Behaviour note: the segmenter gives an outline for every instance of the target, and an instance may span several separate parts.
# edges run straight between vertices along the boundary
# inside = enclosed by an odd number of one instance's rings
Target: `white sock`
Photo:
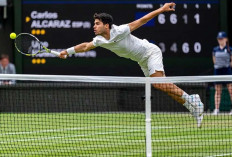
[[[182,93],[184,94],[180,97],[183,98],[185,101],[185,103],[183,104],[191,113],[193,109],[190,103],[189,102],[190,96],[185,92]]]
[[[185,103],[189,101],[190,97],[186,92],[183,92],[183,95],[180,97],[183,98],[185,101]]]

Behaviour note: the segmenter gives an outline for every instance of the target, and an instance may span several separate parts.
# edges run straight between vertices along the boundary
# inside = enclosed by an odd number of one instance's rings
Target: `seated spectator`
[[[15,74],[16,72],[14,64],[10,63],[9,58],[10,57],[6,54],[2,54],[0,57],[0,74]],[[15,84],[15,80],[0,80],[0,84]]]

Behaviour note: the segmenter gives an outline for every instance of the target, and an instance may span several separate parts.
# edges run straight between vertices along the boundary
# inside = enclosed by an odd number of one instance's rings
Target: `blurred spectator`
[[[9,60],[9,56],[6,54],[2,54],[0,57],[0,74],[15,74],[16,72],[14,64],[10,63]],[[1,79],[0,84],[15,84],[15,81],[13,80],[2,80]]]
[[[232,68],[232,49],[229,45],[229,41],[225,32],[219,32],[217,36],[218,46],[214,47],[213,52],[214,73],[216,75],[232,75],[231,66]],[[215,109],[213,113],[215,115],[217,115],[219,113],[219,109],[221,100],[222,88],[223,86],[221,85],[226,85],[230,94],[231,101],[232,99],[232,83],[230,82],[215,82]],[[229,113],[232,114],[232,112]]]

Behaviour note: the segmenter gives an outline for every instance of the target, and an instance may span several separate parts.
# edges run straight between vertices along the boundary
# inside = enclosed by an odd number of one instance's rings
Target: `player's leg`
[[[158,84],[153,84],[153,87],[167,93],[170,96],[175,100],[180,103],[183,104],[185,103],[185,100],[181,97],[183,94],[185,92],[174,84],[170,83],[156,83]],[[163,77],[165,76],[163,71],[155,71],[157,72],[149,76],[152,77]]]
[[[204,108],[203,104],[200,99],[199,95],[195,94],[193,95],[189,95],[181,89],[172,83],[157,83],[153,84],[153,87],[167,93],[169,95],[175,100],[180,103],[184,105],[191,113],[196,119],[197,121],[197,126],[200,128],[203,117],[203,112]],[[151,46],[150,44],[148,51],[146,52],[149,57],[146,59],[139,62],[139,64],[145,75],[145,76],[156,77],[165,77],[162,54],[161,50],[155,45]]]
[[[213,114],[216,115],[219,113],[219,110],[221,98],[222,88],[222,84],[215,84],[215,97],[214,95],[215,101],[215,108]]]
[[[141,67],[145,75],[145,76],[156,77],[164,77],[165,75],[164,71],[162,53],[160,49],[156,46],[155,45],[151,46],[148,53],[150,53],[150,55],[147,59],[142,61],[143,62],[139,62],[139,64]],[[155,88],[167,93],[169,95],[175,100],[180,103],[185,105],[186,107],[186,108],[190,110],[191,109],[191,105],[189,103],[185,103],[190,101],[190,98],[192,101],[192,97],[188,95],[188,94],[178,87],[172,83],[156,83],[158,84],[153,84],[153,85]]]
[[[187,102],[191,101],[191,96],[190,96],[185,92],[174,84],[172,83],[155,83],[154,82],[153,87],[167,93],[170,96],[175,100],[180,103],[184,105],[185,105],[185,102]],[[150,77],[163,77],[165,76],[163,71],[156,71],[156,72],[150,75]],[[188,107],[190,106],[185,106],[189,109]]]
[[[160,84],[156,83],[158,84],[153,84],[153,88],[154,86],[155,88],[167,93],[170,96],[175,100],[180,103],[183,104],[185,103],[185,100],[182,98],[180,97],[183,95],[184,91],[179,88],[175,85],[171,83],[171,84],[166,83],[164,84]],[[143,72],[146,77],[164,77],[165,75],[163,71],[155,71],[157,72],[151,75],[149,74],[148,65],[147,67],[147,62],[142,62],[144,63],[139,63],[140,66]],[[173,90],[170,92],[168,91]]]
[[[203,119],[203,116],[204,106],[200,99],[199,95],[195,94],[193,95],[189,95],[181,89],[174,84],[172,83],[155,83],[154,82],[153,87],[167,93],[169,95],[175,100],[180,103],[184,105],[191,113],[196,119],[197,121],[197,126],[200,127]],[[163,71],[156,71],[156,72],[150,75],[150,77],[163,77],[165,76]]]

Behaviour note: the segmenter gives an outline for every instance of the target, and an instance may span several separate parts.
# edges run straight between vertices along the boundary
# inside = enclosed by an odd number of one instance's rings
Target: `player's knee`
[[[165,77],[165,75],[163,71],[155,71],[155,73],[151,74],[150,77]]]

